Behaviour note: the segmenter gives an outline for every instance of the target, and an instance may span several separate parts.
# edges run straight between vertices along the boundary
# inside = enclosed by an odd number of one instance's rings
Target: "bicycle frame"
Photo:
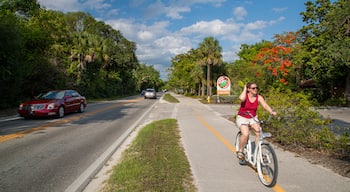
[[[248,141],[244,149],[245,150],[247,150],[245,154],[246,155],[245,158],[246,162],[247,162],[252,166],[255,168],[257,163],[258,157],[259,156],[260,158],[258,159],[262,160],[261,148],[261,144],[264,142],[264,138],[270,136],[267,134],[263,133],[261,126],[259,124],[260,130],[260,134],[259,139],[257,145],[253,140],[255,146],[254,147],[254,152],[253,149],[252,142],[250,134],[248,136]]]

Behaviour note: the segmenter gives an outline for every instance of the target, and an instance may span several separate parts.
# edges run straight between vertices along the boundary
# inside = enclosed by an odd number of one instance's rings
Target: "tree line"
[[[98,21],[89,14],[84,12],[76,12],[64,13],[41,8],[36,0],[0,0],[0,7],[0,109],[16,106],[21,101],[32,97],[41,92],[56,89],[75,89],[89,98],[113,97],[133,94],[148,87],[160,88],[163,83],[157,70],[153,67],[139,62],[136,56],[136,44],[124,37],[120,31],[115,29],[101,21]]]
[[[252,45],[242,44],[240,50],[237,54],[239,59],[231,63],[227,63],[222,60],[221,47],[218,42],[214,37],[207,37],[199,44],[198,48],[189,50],[187,53],[179,54],[172,58],[172,62],[168,79],[168,85],[176,88],[182,92],[190,94],[194,94],[203,96],[215,94],[216,80],[220,75],[226,75],[231,78],[232,86],[232,94],[238,94],[245,82],[256,82],[264,90],[271,88],[287,89],[294,91],[303,91],[322,104],[335,105],[349,105],[350,96],[350,1],[342,0],[332,2],[328,0],[305,1],[305,11],[300,13],[305,24],[302,28],[294,32],[284,32],[281,34],[276,34],[271,41],[262,40],[262,41]]]

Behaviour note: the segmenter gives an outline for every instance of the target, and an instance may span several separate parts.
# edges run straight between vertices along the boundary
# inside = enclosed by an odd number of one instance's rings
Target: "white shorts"
[[[236,124],[239,129],[242,126],[240,125],[245,125],[247,126],[253,124],[257,124],[259,122],[257,116],[253,118],[246,118],[239,115],[237,115],[236,120]]]

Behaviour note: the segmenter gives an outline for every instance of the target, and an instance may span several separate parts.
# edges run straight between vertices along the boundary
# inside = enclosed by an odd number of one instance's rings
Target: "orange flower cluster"
[[[295,47],[295,34],[291,32],[284,35],[275,35],[275,44],[270,43],[265,47],[260,49],[259,53],[256,54],[254,61],[255,64],[260,64],[264,67],[269,71],[270,71],[272,76],[274,76],[280,80],[278,81],[284,84],[284,85],[288,85],[288,81],[284,78],[288,76],[290,67],[293,65],[290,59],[292,51]]]

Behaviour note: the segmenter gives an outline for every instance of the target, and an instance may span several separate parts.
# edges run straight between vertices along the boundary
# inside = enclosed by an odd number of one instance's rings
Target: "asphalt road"
[[[157,100],[144,100],[143,97],[136,97],[122,100],[93,104],[89,104],[84,113],[77,113],[68,115],[61,119],[41,119],[25,120],[21,118],[10,121],[0,121],[0,191],[9,192],[31,192],[80,191],[89,180],[91,176],[115,150],[130,133],[134,128],[138,122],[152,107]]]

